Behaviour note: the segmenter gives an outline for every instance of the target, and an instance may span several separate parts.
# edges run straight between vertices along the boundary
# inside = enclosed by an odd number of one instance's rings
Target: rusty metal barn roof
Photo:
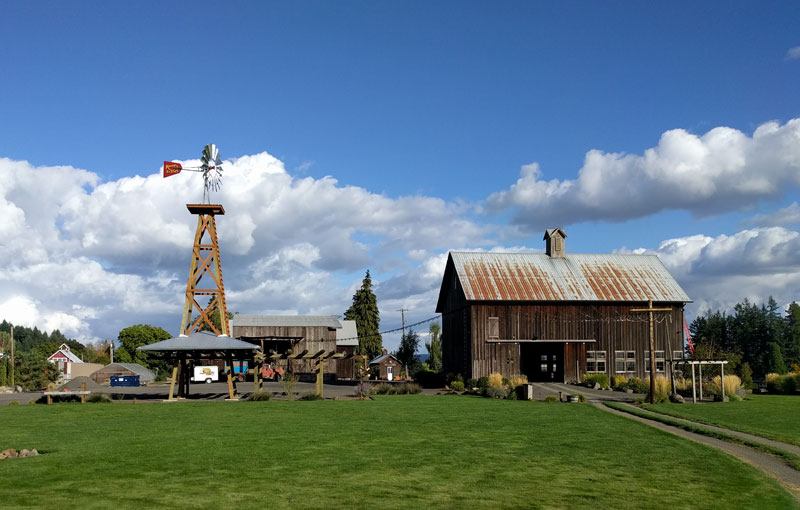
[[[627,301],[687,302],[691,301],[657,256],[653,255],[621,254],[568,254],[562,258],[554,258],[542,253],[505,253],[451,252],[450,255],[467,299],[471,301]]]

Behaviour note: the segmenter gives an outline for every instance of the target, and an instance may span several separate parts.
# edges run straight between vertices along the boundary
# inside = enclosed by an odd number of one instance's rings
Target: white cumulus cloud
[[[610,153],[594,150],[588,152],[576,179],[546,179],[537,163],[523,166],[518,181],[508,189],[490,195],[486,203],[490,211],[513,210],[515,223],[535,230],[554,225],[566,225],[583,221],[622,221],[646,216],[665,210],[686,210],[699,217],[755,207],[760,201],[777,199],[789,188],[800,186],[800,119],[793,119],[786,123],[768,122],[759,126],[751,136],[727,127],[716,127],[700,137],[679,128],[665,132],[657,145],[641,154]]]

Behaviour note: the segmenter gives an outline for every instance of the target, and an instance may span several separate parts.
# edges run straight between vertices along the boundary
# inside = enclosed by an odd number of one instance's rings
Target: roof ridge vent
[[[546,241],[546,254],[552,258],[565,258],[565,239],[567,236],[562,228],[546,229],[543,239]]]

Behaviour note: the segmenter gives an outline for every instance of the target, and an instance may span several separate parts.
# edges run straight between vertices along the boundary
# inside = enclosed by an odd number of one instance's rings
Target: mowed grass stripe
[[[717,451],[585,405],[550,404],[439,396],[388,396],[369,401],[144,404],[24,406],[0,409],[3,430],[0,447],[37,448],[48,453],[36,458],[0,462],[0,495],[4,508],[29,507],[92,508],[184,508],[197,505],[224,508],[263,506],[274,508],[597,508],[722,508],[750,506],[761,508],[798,508],[797,502],[775,482],[741,462]]]

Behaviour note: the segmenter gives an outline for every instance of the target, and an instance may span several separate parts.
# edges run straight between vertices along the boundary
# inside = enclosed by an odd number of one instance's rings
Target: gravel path
[[[675,435],[713,447],[737,458],[749,464],[775,479],[795,496],[800,502],[800,472],[788,466],[780,460],[768,454],[737,444],[698,434],[657,422],[612,409],[598,402],[592,404],[606,411],[639,422]],[[730,432],[724,429],[725,434]]]

